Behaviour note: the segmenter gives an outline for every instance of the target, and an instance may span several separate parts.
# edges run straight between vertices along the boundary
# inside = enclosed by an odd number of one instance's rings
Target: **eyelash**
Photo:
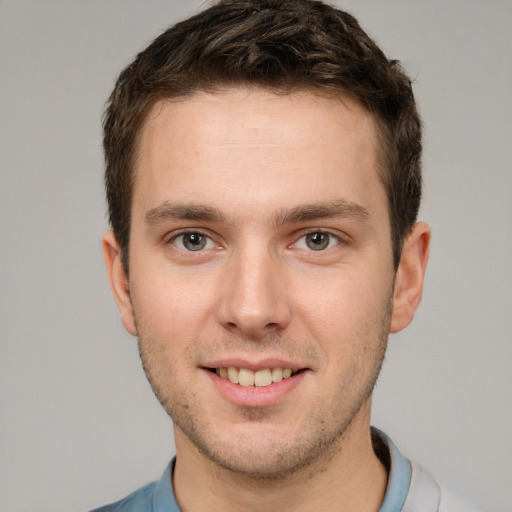
[[[172,244],[180,250],[187,253],[200,253],[207,249],[211,249],[214,246],[218,248],[221,247],[212,238],[212,237],[198,230],[185,230],[175,234],[166,241],[167,244]],[[290,249],[294,247],[303,250],[320,253],[331,249],[342,243],[342,239],[338,236],[330,232],[319,229],[313,229],[303,234],[293,243],[288,246]],[[197,235],[205,240],[204,245],[196,250],[190,249],[186,247],[185,242],[183,238],[188,235],[190,236]],[[322,238],[316,242],[312,241],[319,246],[315,249],[308,245],[307,238],[316,235],[322,235],[327,237],[327,242],[325,247],[322,247]],[[300,247],[299,245],[303,239],[305,247]],[[176,241],[181,239],[181,243],[177,246]]]
[[[215,243],[212,237],[198,230],[186,230],[175,234],[166,241],[167,244],[171,244],[177,246],[176,241],[181,238],[181,247],[177,247],[182,251],[191,253],[198,252],[202,252],[205,248],[209,249],[213,246],[219,247],[219,245]],[[196,251],[186,248],[183,238],[188,235],[190,236],[197,235],[205,240],[205,246],[201,247]],[[204,247],[208,245],[210,247]]]
[[[319,229],[314,229],[307,232],[300,237],[296,242],[292,244],[292,247],[298,247],[299,243],[304,239],[306,246],[307,244],[307,237],[315,235],[320,235],[327,236],[327,243],[326,247],[319,247],[315,249],[308,246],[300,249],[309,250],[313,252],[323,252],[331,249],[342,243],[342,241],[340,237],[330,232]],[[334,242],[334,245],[331,244]]]

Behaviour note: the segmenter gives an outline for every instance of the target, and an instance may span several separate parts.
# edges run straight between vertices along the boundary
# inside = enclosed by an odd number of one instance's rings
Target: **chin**
[[[223,429],[230,434],[224,438],[220,438],[209,433],[204,435],[198,435],[198,431],[188,432],[180,428],[185,435],[187,443],[191,443],[206,458],[216,465],[232,473],[253,478],[274,479],[288,476],[314,464],[316,460],[321,459],[325,461],[326,454],[332,455],[337,452],[335,448],[345,432],[347,425],[332,433],[327,439],[318,432],[309,436],[300,431],[290,436],[292,428],[285,428],[280,432],[268,425],[261,424],[262,432],[257,428],[250,432],[236,432],[236,429]]]

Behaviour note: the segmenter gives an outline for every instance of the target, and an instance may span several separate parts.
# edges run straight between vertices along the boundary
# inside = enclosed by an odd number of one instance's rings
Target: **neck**
[[[177,460],[173,477],[173,483],[176,499],[183,512],[200,512],[213,510],[259,512],[270,510],[312,512],[330,510],[357,510],[363,512],[377,512],[383,500],[387,483],[387,472],[373,451],[369,425],[369,405],[367,411],[362,411],[364,418],[355,418],[345,433],[334,445],[327,448],[325,454],[306,467],[290,475],[269,479],[237,474],[216,465],[197,450],[176,426],[175,433]]]

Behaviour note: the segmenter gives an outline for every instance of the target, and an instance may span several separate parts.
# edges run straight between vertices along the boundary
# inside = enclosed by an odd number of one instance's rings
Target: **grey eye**
[[[182,238],[182,243],[185,248],[190,251],[198,251],[204,249],[209,238],[199,233],[186,233],[177,238]]]
[[[305,236],[305,242],[308,248],[312,250],[317,251],[322,250],[328,247],[330,242],[330,234],[323,232],[313,232]]]

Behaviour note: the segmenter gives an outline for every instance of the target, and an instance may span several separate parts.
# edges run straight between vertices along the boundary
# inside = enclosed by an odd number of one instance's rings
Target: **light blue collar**
[[[380,439],[389,452],[390,464],[388,482],[384,500],[378,512],[396,512],[402,510],[408,492],[411,479],[411,467],[409,462],[398,450],[395,445],[387,435],[376,428],[372,427],[372,434]],[[175,459],[173,459],[164,472],[160,480],[157,482],[153,492],[152,503],[154,512],[181,512],[175,499],[171,481],[171,476],[174,469]]]
[[[168,465],[161,478],[156,484],[153,494],[152,504],[154,512],[181,512],[175,499],[175,498],[172,486],[172,478],[171,476],[173,472],[176,459],[174,458]]]
[[[408,460],[400,453],[395,445],[387,435],[376,428],[372,427],[372,433],[378,437],[382,441],[389,451],[390,463],[388,481],[385,498],[378,512],[394,512],[401,511],[407,496],[411,479],[411,466]]]

